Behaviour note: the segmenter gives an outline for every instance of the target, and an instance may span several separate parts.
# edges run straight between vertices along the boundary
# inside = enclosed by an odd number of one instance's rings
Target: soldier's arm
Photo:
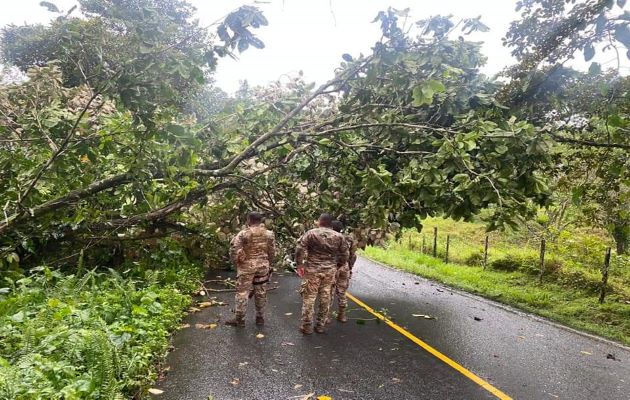
[[[267,249],[268,259],[271,267],[272,263],[273,264],[275,257],[275,237],[273,233],[274,232],[269,232],[268,246]]]
[[[299,238],[296,245],[295,258],[296,263],[297,267],[301,267],[305,264],[307,255],[307,250],[308,232]]]
[[[342,237],[338,250],[337,261],[337,267],[341,267],[347,263],[349,258],[349,250],[348,243],[346,239]]]
[[[357,257],[356,253],[357,249],[356,241],[352,239],[348,241],[350,245],[349,248],[349,255],[348,264],[350,269],[352,269],[356,261]]]
[[[241,231],[231,240],[230,245],[230,257],[232,261],[235,265],[238,263],[240,254],[243,252],[243,244],[242,240],[243,236],[243,232]]]

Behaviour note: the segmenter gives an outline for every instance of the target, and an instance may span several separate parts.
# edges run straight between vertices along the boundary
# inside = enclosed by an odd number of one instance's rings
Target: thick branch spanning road
[[[326,394],[334,399],[521,399],[588,399],[627,400],[630,395],[630,349],[606,341],[580,334],[474,296],[459,293],[429,281],[373,263],[365,259],[359,259],[350,289],[356,300],[393,320],[391,324],[369,320],[363,324],[334,322],[326,334],[303,337],[297,330],[301,301],[296,291],[299,284],[298,278],[286,275],[277,277],[279,290],[270,291],[267,325],[260,329],[253,324],[253,315],[249,315],[245,329],[235,329],[220,325],[213,329],[195,329],[195,323],[216,323],[230,316],[229,307],[211,307],[190,315],[185,322],[191,325],[175,335],[173,352],[168,357],[169,373],[156,387],[164,391],[158,399],[217,400],[244,399],[300,399],[314,392],[310,400]],[[349,317],[369,319],[375,316],[351,301]],[[222,293],[220,297],[233,305],[232,293]],[[425,319],[411,314],[431,315],[437,319]],[[431,346],[433,354],[420,345]]]

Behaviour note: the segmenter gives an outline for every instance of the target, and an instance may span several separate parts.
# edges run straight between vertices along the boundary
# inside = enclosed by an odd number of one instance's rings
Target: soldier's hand
[[[298,267],[296,270],[297,275],[301,278],[303,278],[305,273],[305,271],[304,267]]]

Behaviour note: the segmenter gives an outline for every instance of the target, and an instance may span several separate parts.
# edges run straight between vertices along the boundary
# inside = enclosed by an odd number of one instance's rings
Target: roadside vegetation
[[[400,242],[390,242],[388,250],[368,248],[367,254],[386,262],[628,343],[628,259],[615,257],[610,274],[610,292],[603,306],[595,302],[603,247],[612,246],[618,255],[627,251],[630,240],[630,78],[620,72],[621,59],[630,58],[630,18],[625,1],[518,0],[519,19],[511,23],[503,39],[516,61],[494,78],[480,72],[492,54],[483,54],[481,44],[468,35],[488,31],[480,17],[458,20],[440,14],[413,22],[413,10],[389,8],[378,13],[373,22],[382,32],[366,54],[350,48],[330,70],[330,80],[317,87],[300,73],[263,86],[250,87],[245,80],[234,95],[215,86],[214,74],[220,61],[266,47],[257,34],[269,24],[258,1],[238,8],[210,25],[200,22],[197,10],[184,0],[79,0],[67,11],[46,0],[39,4],[51,12],[50,24],[7,25],[0,32],[0,397],[14,399],[141,398],[168,346],[168,335],[175,329],[200,274],[192,259],[203,259],[203,266],[225,265],[229,236],[238,230],[247,211],[258,209],[270,220],[279,241],[287,250],[320,211],[331,212],[353,229],[361,245],[377,241],[373,233],[405,232]],[[478,267],[482,225],[443,225],[451,222],[434,220],[443,235],[453,229],[452,265],[419,253],[421,235],[409,231],[430,214],[470,220],[483,214],[488,226],[498,232],[492,235],[489,268]],[[536,217],[538,209],[556,210],[555,216],[534,235],[519,237],[509,231]],[[549,242],[548,269],[540,286],[535,273],[536,242],[542,236]],[[574,70],[565,62],[575,56],[592,62],[588,72]],[[564,227],[567,205],[579,209],[579,219]],[[617,68],[594,62],[605,51],[604,60],[616,53]]]
[[[601,268],[604,262],[605,249],[614,243],[605,231],[591,228],[567,227],[552,241],[547,242],[545,267],[542,285],[539,281],[540,264],[539,233],[540,224],[533,224],[520,230],[486,233],[486,225],[482,222],[466,222],[440,218],[428,218],[423,221],[422,233],[412,230],[405,230],[398,240],[390,240],[385,247],[367,247],[365,251],[366,256],[394,267],[473,293],[498,301],[570,326],[630,345],[630,257],[612,254],[605,301],[602,305],[598,302],[602,284]],[[437,257],[432,257],[433,227],[438,227]],[[485,236],[489,236],[488,266],[483,267]],[[446,235],[450,236],[449,263],[444,263]],[[424,254],[422,248],[423,236],[425,245]]]
[[[95,268],[67,273],[43,267],[32,270],[30,274],[16,279],[6,278],[0,298],[0,400],[106,399],[141,398],[157,376],[157,368],[167,352],[171,332],[175,330],[200,280],[200,268],[189,261],[174,244],[163,244],[141,261],[115,269]]]

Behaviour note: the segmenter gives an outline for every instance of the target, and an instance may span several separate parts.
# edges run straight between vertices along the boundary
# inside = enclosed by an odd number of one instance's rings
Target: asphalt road
[[[174,348],[167,360],[169,372],[155,387],[164,391],[154,398],[165,399],[207,400],[254,399],[299,399],[313,393],[312,400],[319,396],[329,396],[334,399],[492,399],[497,397],[386,324],[372,319],[373,315],[351,301],[349,317],[355,318],[346,324],[333,323],[326,334],[303,337],[297,330],[301,300],[296,291],[300,281],[295,276],[275,276],[277,290],[270,291],[267,324],[261,329],[253,324],[252,303],[247,327],[238,329],[221,325],[231,315],[229,306],[210,307],[189,315],[184,322],[192,326],[179,331],[174,338]],[[426,280],[359,258],[349,292],[373,309],[389,317],[408,332],[514,399],[589,399],[630,400],[630,350],[609,342],[582,335],[478,297],[460,293]],[[194,326],[199,323],[219,323],[214,329],[199,329]],[[233,294],[224,293],[219,298],[233,305]],[[430,315],[436,319],[426,319],[412,314]]]

